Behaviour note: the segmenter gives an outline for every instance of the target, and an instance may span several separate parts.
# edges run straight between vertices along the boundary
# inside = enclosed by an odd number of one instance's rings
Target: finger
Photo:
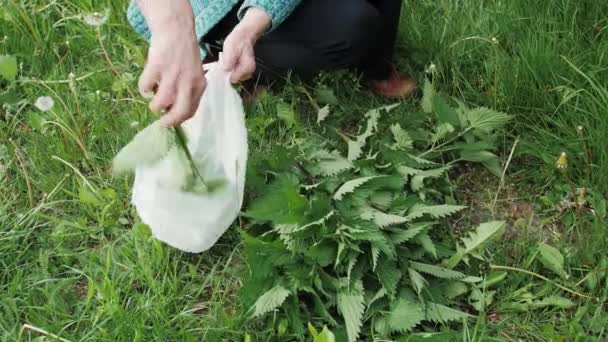
[[[185,83],[178,88],[176,97],[174,102],[171,108],[167,114],[162,117],[160,123],[165,126],[170,127],[174,126],[181,123],[189,118],[193,115],[192,108],[192,99],[191,84]]]
[[[160,112],[165,111],[170,109],[174,102],[176,94],[176,83],[174,77],[166,77],[161,80],[158,88],[159,88],[156,94],[152,100],[149,105],[151,111],[156,112]]]
[[[161,69],[153,65],[147,64],[142,73],[140,77],[138,85],[138,89],[141,95],[145,98],[152,98],[154,94],[154,89],[157,85],[160,80],[161,75],[160,72]]]
[[[239,55],[236,50],[230,42],[227,39],[224,44],[222,56],[221,60],[221,64],[224,70],[231,71],[235,66],[237,64]]]
[[[231,74],[231,82],[234,84],[251,78],[256,69],[256,64],[253,58],[241,58],[239,62]]]

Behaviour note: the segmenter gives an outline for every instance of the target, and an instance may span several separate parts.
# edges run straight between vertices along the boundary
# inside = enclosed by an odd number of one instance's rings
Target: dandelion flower
[[[38,98],[34,104],[36,108],[43,112],[46,112],[52,109],[54,105],[54,101],[51,97],[47,96],[43,96]]]
[[[83,14],[82,20],[87,24],[91,26],[98,27],[102,25],[108,20],[109,16],[109,11],[107,10],[102,13],[96,12],[84,15]]]

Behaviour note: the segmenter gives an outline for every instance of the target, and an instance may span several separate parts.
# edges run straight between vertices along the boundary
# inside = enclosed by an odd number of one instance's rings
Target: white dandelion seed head
[[[492,43],[497,44],[499,43],[498,39],[496,37],[492,37],[491,40]]]
[[[578,131],[583,131],[583,126],[581,125],[580,124],[577,128]]]
[[[46,112],[52,109],[54,105],[54,101],[51,97],[47,96],[43,96],[38,98],[34,104],[36,108],[43,112]]]
[[[86,24],[91,26],[98,27],[102,25],[108,20],[109,16],[109,10],[105,10],[103,13],[95,12],[83,15],[82,19]]]

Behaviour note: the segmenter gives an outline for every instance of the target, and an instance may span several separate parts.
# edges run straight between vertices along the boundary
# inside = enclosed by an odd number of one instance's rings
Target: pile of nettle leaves
[[[431,83],[425,85],[421,113],[394,116],[395,105],[372,110],[365,114],[366,123],[355,136],[339,133],[339,139],[310,134],[295,138],[290,146],[278,146],[264,156],[254,159],[249,166],[248,185],[252,193],[258,194],[245,213],[250,223],[242,234],[250,273],[244,280],[241,296],[244,307],[250,309],[253,317],[264,317],[276,336],[304,338],[307,324],[319,327],[327,326],[337,335],[349,341],[395,336],[422,327],[430,328],[454,322],[462,327],[462,320],[474,317],[484,304],[484,278],[479,277],[484,262],[485,246],[504,231],[504,222],[489,222],[473,228],[461,241],[453,241],[446,232],[446,217],[466,208],[453,203],[448,172],[461,162],[480,162],[496,173],[500,173],[500,163],[492,152],[497,132],[509,119],[508,115],[485,108],[469,108],[458,102],[451,106],[448,99],[435,93]]]

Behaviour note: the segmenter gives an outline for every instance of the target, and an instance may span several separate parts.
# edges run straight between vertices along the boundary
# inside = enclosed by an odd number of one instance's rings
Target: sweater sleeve
[[[293,11],[302,0],[245,0],[239,10],[238,15],[239,19],[242,19],[247,9],[251,7],[257,7],[263,10],[271,16],[272,22],[271,31],[277,28]]]

